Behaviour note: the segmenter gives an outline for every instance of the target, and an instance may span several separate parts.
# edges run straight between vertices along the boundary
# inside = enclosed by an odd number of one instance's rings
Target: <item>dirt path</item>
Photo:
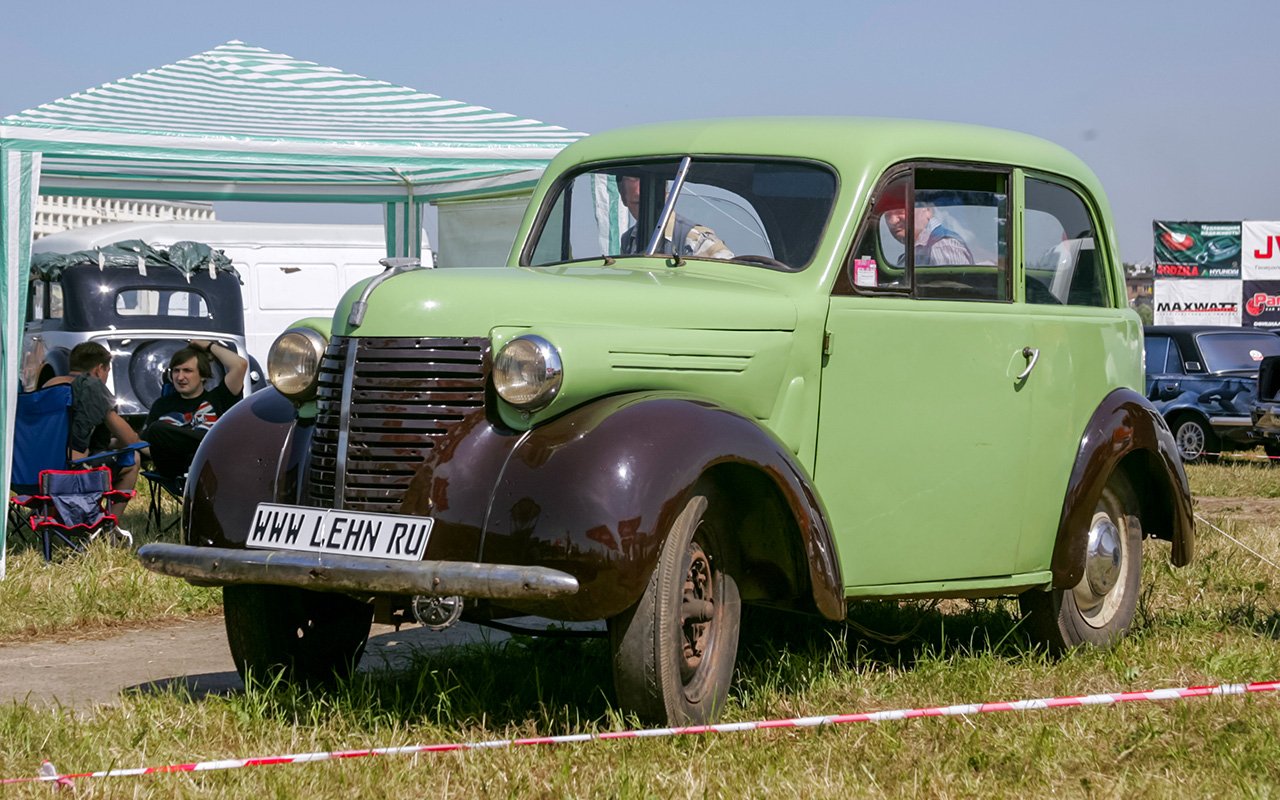
[[[0,646],[0,702],[56,703],[77,708],[118,701],[124,692],[153,691],[177,684],[186,685],[195,696],[236,692],[243,688],[227,648],[221,617],[156,627],[131,629],[104,639],[22,643]],[[442,632],[406,627],[397,633],[392,627],[375,625],[359,669],[364,670],[399,664],[414,649],[446,647],[465,642],[496,641],[507,638],[503,633],[463,623]]]

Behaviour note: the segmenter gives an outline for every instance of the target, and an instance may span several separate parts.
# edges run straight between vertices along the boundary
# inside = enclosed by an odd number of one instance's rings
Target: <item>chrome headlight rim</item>
[[[304,327],[287,329],[274,340],[268,353],[266,373],[268,381],[287,398],[296,403],[303,403],[314,399],[318,388],[320,368],[328,343],[325,337],[313,329]],[[304,360],[298,364],[299,355]],[[285,348],[296,347],[293,351]]]
[[[511,339],[502,346],[494,359],[493,376],[494,388],[501,399],[523,413],[531,413],[547,407],[557,396],[563,381],[563,363],[558,349],[544,337],[534,334],[522,334]],[[518,393],[515,384],[503,369],[503,361],[509,356],[515,357],[512,348],[530,348],[535,357],[541,362],[537,377],[538,385],[533,393]]]

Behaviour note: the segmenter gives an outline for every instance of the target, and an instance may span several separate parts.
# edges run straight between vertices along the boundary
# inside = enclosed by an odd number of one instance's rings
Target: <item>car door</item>
[[[1029,365],[1023,354],[1029,332],[1024,313],[1010,301],[1008,172],[920,164],[886,177],[831,298],[827,324],[829,343],[824,361],[815,478],[835,530],[846,585],[874,595],[870,587],[1009,575],[1013,565],[1025,490],[1030,399],[1018,377]],[[940,226],[963,240],[968,263],[943,264],[932,239]],[[898,239],[917,244],[906,249]]]
[[[1143,391],[1140,323],[1135,313],[1127,310],[1124,292],[1111,259],[1112,250],[1100,236],[1096,213],[1086,191],[1052,175],[1014,173],[1022,200],[1021,232],[1018,238],[1026,316],[1030,327],[1030,347],[1036,352],[1036,364],[1026,380],[1033,422],[1027,433],[1032,456],[1023,502],[1025,522],[1014,571],[1027,572],[1048,567],[1076,454],[1093,413],[1111,391],[1121,386]]]

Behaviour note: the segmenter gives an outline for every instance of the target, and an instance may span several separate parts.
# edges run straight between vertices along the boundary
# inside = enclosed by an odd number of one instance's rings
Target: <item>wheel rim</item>
[[[1072,591],[1076,605],[1084,622],[1094,628],[1103,628],[1108,625],[1122,606],[1126,596],[1131,589],[1125,575],[1131,558],[1128,521],[1119,499],[1109,487],[1104,492],[1091,523],[1086,548],[1085,575]]]
[[[1178,427],[1176,435],[1176,444],[1184,460],[1192,461],[1203,455],[1206,443],[1205,431],[1197,422],[1189,421],[1183,423]]]
[[[680,668],[682,683],[691,688],[714,640],[713,624],[715,616],[714,579],[710,560],[704,549],[696,540],[689,545],[680,614],[682,637]]]

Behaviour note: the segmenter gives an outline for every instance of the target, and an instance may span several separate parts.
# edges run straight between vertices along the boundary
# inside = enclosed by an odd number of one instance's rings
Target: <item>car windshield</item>
[[[526,266],[548,266],[583,260],[650,255],[722,260],[786,270],[800,270],[812,260],[831,211],[838,181],[830,168],[808,162],[755,160],[739,161],[689,158],[607,165],[572,174],[546,202],[538,230],[521,259]]]
[[[1196,338],[1204,360],[1204,367],[1210,372],[1247,371],[1257,371],[1263,358],[1269,356],[1280,355],[1280,337],[1270,333],[1242,331],[1238,332],[1219,332],[1199,334]]]

